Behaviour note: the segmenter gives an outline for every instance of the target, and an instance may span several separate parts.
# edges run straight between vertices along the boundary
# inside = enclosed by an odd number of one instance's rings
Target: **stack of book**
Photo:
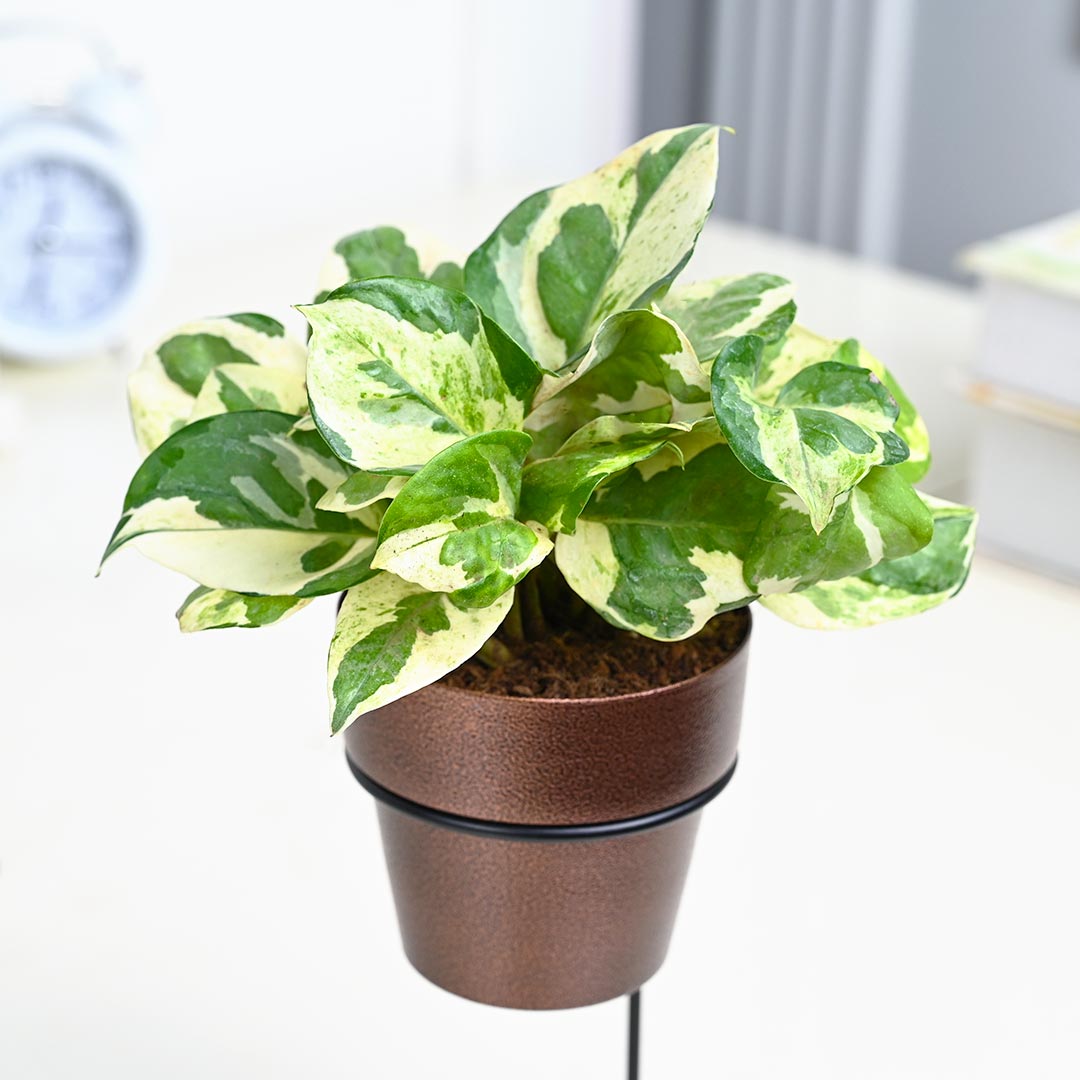
[[[967,395],[979,406],[972,467],[974,502],[981,514],[980,543],[983,549],[1067,580],[1080,580],[1080,214],[1073,214],[972,247],[961,255],[962,265],[980,276],[985,308],[984,334],[967,381]]]

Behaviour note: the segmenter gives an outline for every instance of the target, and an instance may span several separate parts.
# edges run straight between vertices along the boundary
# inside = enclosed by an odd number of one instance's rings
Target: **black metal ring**
[[[701,809],[725,788],[735,772],[737,758],[724,775],[703,791],[676,805],[636,817],[605,822],[565,825],[508,823],[472,818],[428,807],[399,795],[382,786],[362,771],[346,752],[346,759],[352,773],[361,786],[378,800],[399,811],[437,826],[474,835],[513,840],[551,842],[596,839],[627,835],[662,826]]]

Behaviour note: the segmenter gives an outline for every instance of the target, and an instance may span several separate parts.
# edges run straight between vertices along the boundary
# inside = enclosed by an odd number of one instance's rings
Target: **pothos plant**
[[[790,283],[765,273],[676,285],[710,209],[716,180],[718,128],[695,126],[650,135],[592,174],[524,199],[464,262],[426,266],[400,231],[386,227],[355,233],[335,245],[316,302],[298,307],[311,327],[306,348],[265,315],[239,314],[184,325],[151,349],[130,381],[131,409],[144,461],[133,478],[105,558],[130,545],[199,583],[177,612],[182,630],[268,626],[322,595],[345,592],[328,656],[332,728],[429,684],[479,652],[492,665],[526,648],[547,592],[569,590],[614,626],[663,642],[688,638],[718,614],[756,601],[787,621],[818,628],[866,626],[930,609],[961,589],[972,557],[975,514],[914,490],[931,462],[925,425],[888,370],[855,340],[829,340],[797,324]]]

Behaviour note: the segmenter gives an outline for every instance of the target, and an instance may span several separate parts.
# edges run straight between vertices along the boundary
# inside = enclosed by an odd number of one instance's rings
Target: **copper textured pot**
[[[603,1001],[635,991],[658,970],[666,954],[702,808],[726,784],[735,766],[750,626],[746,610],[741,644],[725,662],[700,676],[666,687],[603,699],[539,699],[503,697],[433,685],[359,719],[345,732],[348,761],[358,780],[379,799],[380,826],[406,954],[423,976],[457,995],[490,1004],[527,1009],[569,1008]]]

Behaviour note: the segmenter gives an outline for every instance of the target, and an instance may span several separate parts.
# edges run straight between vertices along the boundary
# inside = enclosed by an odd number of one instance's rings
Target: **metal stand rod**
[[[628,1050],[628,1080],[639,1080],[640,1027],[641,993],[640,989],[629,995],[629,1027]]]

